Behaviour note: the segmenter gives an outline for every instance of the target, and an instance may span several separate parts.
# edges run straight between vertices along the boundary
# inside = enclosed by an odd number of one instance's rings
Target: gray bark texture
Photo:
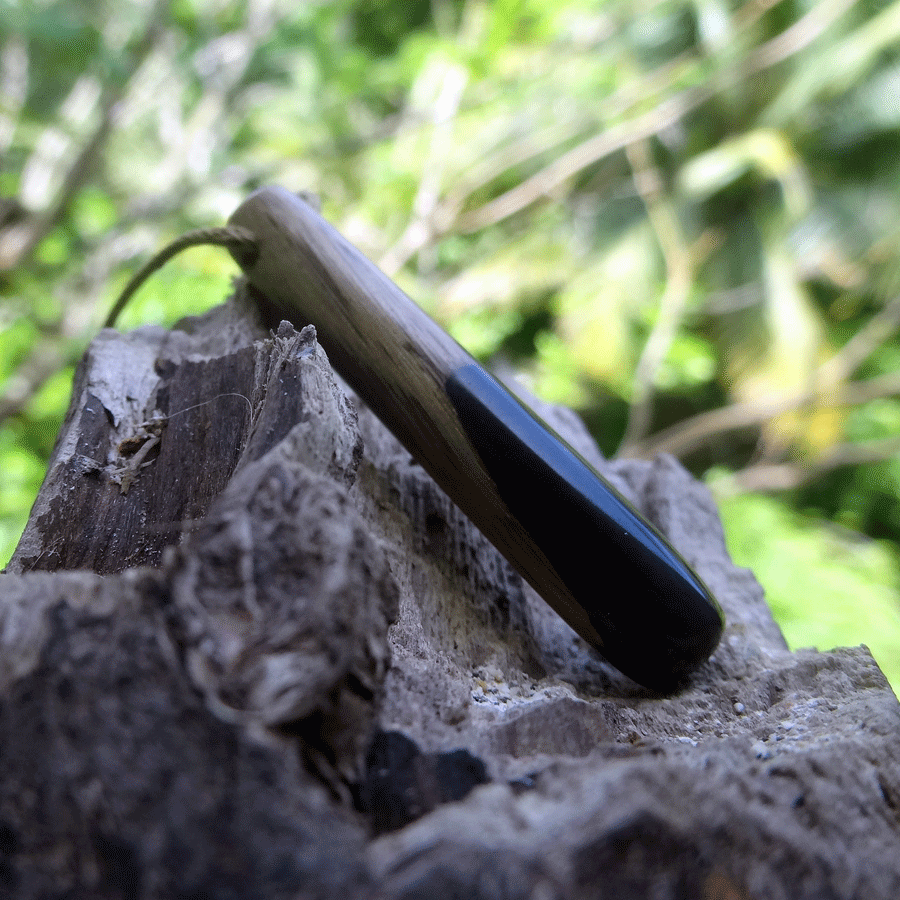
[[[713,501],[674,460],[605,462],[575,415],[549,406],[538,410],[664,532],[715,592],[729,621],[719,649],[677,696],[656,697],[619,675],[549,610],[367,409],[348,395],[307,323],[283,324],[274,335],[260,325],[249,289],[241,285],[228,304],[170,330],[101,331],[76,374],[72,403],[27,529],[0,585],[0,897],[118,900],[279,898],[529,900],[826,900],[900,898],[900,708],[867,648],[789,652],[753,575],[730,562]],[[596,572],[602,602],[631,603],[627,573]]]

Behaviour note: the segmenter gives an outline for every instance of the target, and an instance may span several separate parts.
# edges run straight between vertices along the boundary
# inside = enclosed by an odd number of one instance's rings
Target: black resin
[[[579,606],[585,611],[603,643],[597,647],[607,660],[638,683],[658,691],[670,690],[713,652],[725,624],[721,610],[705,585],[668,542],[599,474],[579,454],[477,364],[461,367],[447,380],[446,389],[463,427],[513,516],[517,518],[549,560]]]

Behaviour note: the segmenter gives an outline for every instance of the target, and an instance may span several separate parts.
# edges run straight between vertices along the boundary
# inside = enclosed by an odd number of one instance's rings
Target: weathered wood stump
[[[246,287],[226,305],[179,328],[100,333],[76,375],[72,403],[25,534],[0,584],[0,895],[12,897],[171,898],[642,898],[895,898],[900,896],[900,708],[866,648],[789,653],[752,575],[730,563],[712,499],[673,461],[605,463],[577,419],[565,410],[542,409],[560,432],[624,491],[699,571],[724,607],[729,624],[719,649],[677,696],[656,697],[616,673],[544,605],[367,409],[348,397],[305,321],[269,333],[258,321]],[[598,584],[623,603],[630,588],[597,572]]]

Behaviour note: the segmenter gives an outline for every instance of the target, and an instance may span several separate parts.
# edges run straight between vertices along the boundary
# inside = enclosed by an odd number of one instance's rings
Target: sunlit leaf
[[[737,563],[751,568],[766,590],[766,598],[791,647],[815,647],[821,650],[866,643],[893,684],[900,685],[900,609],[896,600],[900,585],[900,556],[894,546],[821,522],[812,521],[792,512],[771,497],[749,496],[720,501],[729,548]]]

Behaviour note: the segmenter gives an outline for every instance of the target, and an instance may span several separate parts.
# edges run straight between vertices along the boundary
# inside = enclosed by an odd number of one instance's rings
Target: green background
[[[536,394],[578,409],[608,455],[647,456],[670,451],[709,485],[719,502],[732,554],[756,572],[792,647],[868,644],[896,688],[900,671],[900,2],[588,2],[584,0],[425,0],[346,2],[40,2],[0,1],[0,556],[7,560],[21,532],[67,404],[73,368],[121,287],[146,258],[185,229],[222,223],[249,191],[270,181],[320,194],[324,214],[484,362],[499,372],[515,372]],[[236,272],[225,251],[196,247],[151,277],[119,324],[169,323],[222,301]]]

